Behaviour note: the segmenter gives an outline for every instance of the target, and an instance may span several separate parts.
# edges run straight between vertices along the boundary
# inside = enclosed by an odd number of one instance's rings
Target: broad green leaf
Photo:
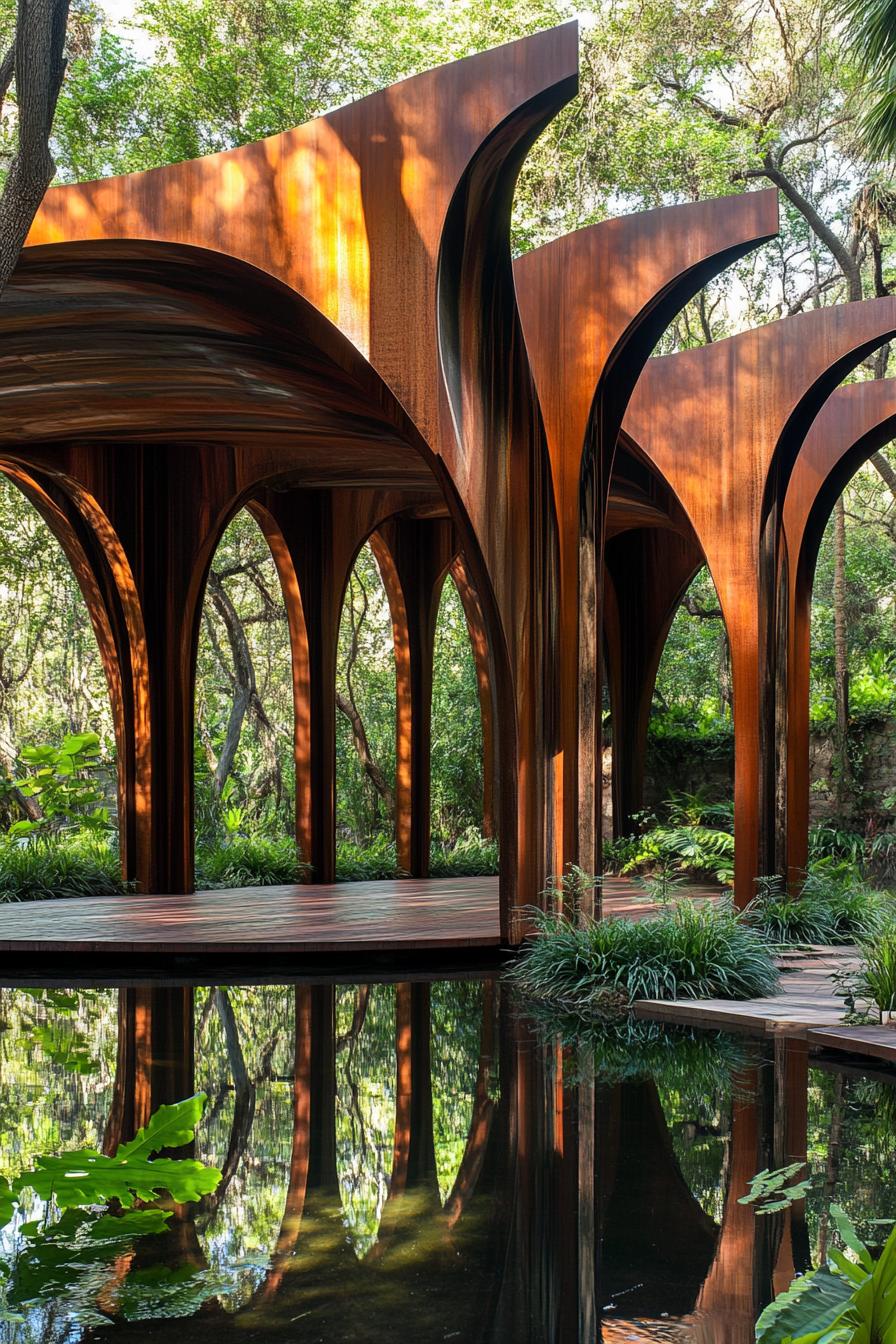
[[[765,1308],[756,1325],[756,1344],[783,1344],[787,1341],[817,1338],[818,1332],[830,1329],[850,1304],[852,1296],[852,1284],[823,1267],[794,1280],[790,1287]]]
[[[874,1299],[871,1338],[881,1344],[896,1344],[896,1230],[890,1234],[880,1258],[875,1264],[872,1276],[873,1294]]]
[[[4,1178],[0,1176],[0,1227],[4,1227],[9,1222],[12,1217],[15,1206],[15,1198],[12,1192],[9,1182]]]
[[[830,1215],[839,1235],[845,1246],[856,1254],[863,1267],[870,1273],[873,1267],[873,1262],[869,1251],[859,1237],[845,1210],[839,1204],[831,1204],[830,1209]]]
[[[193,1159],[153,1158],[152,1154],[162,1150],[182,1147],[191,1141],[205,1104],[205,1094],[199,1094],[176,1104],[159,1108],[131,1142],[120,1146],[113,1157],[88,1149],[37,1158],[35,1169],[20,1174],[12,1187],[17,1197],[23,1189],[30,1188],[44,1200],[54,1199],[61,1209],[118,1200],[124,1208],[131,1208],[136,1199],[152,1200],[165,1190],[178,1202],[196,1201],[217,1187],[222,1173]]]
[[[160,1106],[151,1116],[146,1126],[137,1132],[133,1140],[119,1147],[115,1159],[133,1160],[139,1157],[148,1157],[165,1149],[176,1149],[184,1146],[193,1140],[196,1128],[202,1116],[206,1101],[206,1094],[200,1093],[175,1104]]]
[[[44,1200],[54,1199],[59,1207],[63,1209],[118,1200],[124,1208],[131,1208],[137,1199],[151,1201],[166,1191],[178,1202],[196,1201],[217,1187],[222,1173],[194,1159],[171,1159],[123,1158],[119,1153],[112,1157],[86,1149],[53,1157],[38,1157],[35,1169],[18,1177],[13,1187],[18,1195],[27,1186]]]

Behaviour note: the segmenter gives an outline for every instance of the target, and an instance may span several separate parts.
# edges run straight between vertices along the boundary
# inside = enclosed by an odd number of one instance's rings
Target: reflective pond
[[[7,1344],[70,1344],[90,1340],[358,1342],[451,1340],[525,1344],[586,1340],[748,1344],[761,1306],[837,1241],[829,1206],[841,1203],[868,1244],[881,1245],[896,1215],[896,1090],[887,1072],[814,1056],[801,1045],[647,1026],[596,1028],[583,1040],[561,1022],[528,1019],[497,980],[396,983],[0,990],[0,1339]],[[741,1200],[756,1172],[806,1160],[809,1192],[785,1209],[763,1214]],[[175,1188],[155,1202],[137,1177],[148,1156],[169,1163]],[[201,1092],[191,1110],[176,1105]]]

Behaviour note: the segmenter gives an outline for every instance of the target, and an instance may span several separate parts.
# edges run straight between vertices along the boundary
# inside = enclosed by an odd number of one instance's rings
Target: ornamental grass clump
[[[123,880],[117,847],[102,837],[76,837],[55,840],[51,843],[32,841],[21,843],[0,838],[0,903],[122,894],[129,890],[129,884]]]
[[[880,895],[848,875],[814,869],[806,875],[798,891],[790,891],[782,876],[768,876],[757,879],[757,894],[744,913],[745,921],[760,932],[771,944],[841,945],[859,941],[872,935],[883,923],[885,904]]]
[[[588,1013],[606,1014],[616,1008],[626,1009],[639,999],[717,998],[748,999],[774,994],[778,986],[778,972],[773,957],[760,934],[741,919],[729,904],[683,900],[652,918],[636,921],[620,918],[575,921],[562,914],[533,911],[534,934],[507,974],[523,994]]]

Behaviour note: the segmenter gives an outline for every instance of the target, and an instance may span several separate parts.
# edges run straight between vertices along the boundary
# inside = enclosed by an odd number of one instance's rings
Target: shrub
[[[848,874],[833,870],[815,870],[807,873],[799,892],[788,892],[784,879],[778,876],[763,877],[757,880],[757,895],[744,912],[744,919],[771,943],[836,945],[856,941],[866,937],[882,923],[884,904],[882,898]]]
[[[536,932],[507,974],[523,993],[585,1012],[608,1012],[641,999],[712,998],[746,999],[775,993],[779,980],[774,960],[760,934],[735,913],[729,904],[683,901],[654,918],[638,921],[616,918],[577,924],[564,915],[533,911]]]
[[[475,828],[469,828],[452,844],[444,840],[434,839],[431,846],[430,871],[432,876],[481,876],[498,874],[499,869],[499,857],[497,840],[484,838]]]
[[[75,836],[51,842],[33,842],[22,843],[4,839],[0,841],[0,903],[8,902],[122,894],[129,889],[122,876],[117,848],[107,840],[91,836]]]
[[[336,851],[336,881],[354,881],[387,879],[401,875],[394,840],[382,833],[364,846],[349,840],[337,840]]]
[[[277,838],[236,836],[226,844],[204,846],[196,851],[196,889],[214,889],[294,884],[302,881],[308,869],[299,856],[295,842],[288,837]]]
[[[862,965],[854,979],[855,997],[874,1005],[880,1014],[882,1020],[887,1021],[896,1013],[896,926],[892,925],[877,934],[873,939],[861,944]]]

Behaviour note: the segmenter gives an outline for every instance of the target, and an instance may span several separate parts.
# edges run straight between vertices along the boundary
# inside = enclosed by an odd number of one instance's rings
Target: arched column
[[[856,383],[838,388],[819,413],[800,451],[787,488],[783,512],[783,527],[788,561],[786,577],[787,623],[786,718],[784,747],[785,831],[782,847],[789,881],[797,884],[808,865],[809,802],[810,796],[809,763],[810,632],[812,592],[818,549],[835,501],[860,464],[896,434],[896,380],[888,379]]]
[[[768,191],[625,216],[578,231],[516,259],[514,274],[524,334],[548,442],[559,535],[559,641],[560,721],[554,768],[558,830],[551,860],[555,872],[572,860],[595,872],[600,862],[602,580],[605,515],[618,433],[633,386],[657,339],[676,311],[717,272],[777,232],[776,194]]]
[[[102,510],[73,480],[41,479],[15,460],[7,460],[0,469],[19,486],[56,536],[72,567],[93,625],[109,692],[116,740],[119,848],[123,875],[128,879],[146,880],[139,864],[149,845],[148,804],[150,788],[148,685],[142,612],[130,569],[119,542]]]
[[[781,509],[793,465],[816,414],[849,371],[896,330],[896,302],[888,298],[822,309],[779,321],[708,346],[648,361],[628,408],[624,430],[672,488],[686,512],[708,563],[726,624],[731,652],[735,743],[735,900],[742,907],[753,897],[756,877],[774,869],[777,801],[776,702],[780,662],[777,588],[781,554]]]

